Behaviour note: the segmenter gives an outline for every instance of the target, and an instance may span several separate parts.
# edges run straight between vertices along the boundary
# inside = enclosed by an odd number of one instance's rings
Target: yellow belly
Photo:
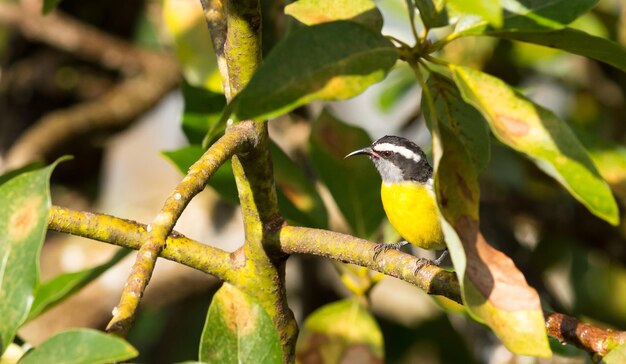
[[[420,248],[440,250],[446,248],[445,242],[438,218],[438,212],[435,199],[428,187],[412,182],[403,182],[405,183],[389,184],[383,183],[381,189],[381,197],[386,214],[391,224],[404,239]]]

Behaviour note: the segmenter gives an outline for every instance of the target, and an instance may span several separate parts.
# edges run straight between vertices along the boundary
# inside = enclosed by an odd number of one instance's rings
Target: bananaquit
[[[447,249],[438,216],[438,209],[433,189],[432,168],[429,164],[424,153],[419,146],[407,139],[395,136],[384,136],[368,147],[351,152],[345,158],[357,155],[368,155],[373,162],[382,178],[381,197],[384,209],[391,224],[406,241],[394,244],[379,244],[374,255],[374,260],[381,252],[391,248],[398,249],[408,242],[420,248],[436,250]],[[438,266],[447,254],[445,250],[441,256],[432,263]],[[417,270],[429,261],[421,258],[418,262]]]

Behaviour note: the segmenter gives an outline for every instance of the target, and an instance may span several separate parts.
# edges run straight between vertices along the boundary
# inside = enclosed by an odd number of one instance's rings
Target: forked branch
[[[285,254],[308,254],[325,257],[339,261],[366,267],[413,284],[432,295],[441,295],[461,304],[460,289],[455,274],[435,266],[429,265],[420,270],[418,274],[414,274],[414,267],[418,258],[399,251],[390,251],[375,262],[372,257],[376,244],[362,239],[339,233],[315,229],[284,226],[280,232],[280,249]],[[59,207],[53,206],[49,219],[49,229],[56,231],[72,234],[128,248],[139,249],[141,245],[140,241],[145,241],[148,235],[143,224],[106,215],[74,211]],[[235,273],[233,262],[241,256],[243,247],[238,251],[229,254],[216,248],[188,239],[176,232],[169,236],[160,256],[213,275],[236,286],[244,276]],[[602,356],[618,346],[626,343],[626,332],[607,329],[581,322],[575,318],[559,313],[544,312],[548,335],[559,341]]]

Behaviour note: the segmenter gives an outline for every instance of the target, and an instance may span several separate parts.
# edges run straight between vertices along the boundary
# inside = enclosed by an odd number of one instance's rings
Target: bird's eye
[[[391,152],[389,151],[385,151],[381,154],[385,157],[389,157],[391,156]]]

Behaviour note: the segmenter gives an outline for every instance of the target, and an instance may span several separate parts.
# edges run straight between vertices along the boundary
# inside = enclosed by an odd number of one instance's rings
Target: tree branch
[[[226,42],[227,32],[227,19],[225,14],[224,3],[222,0],[200,0],[211,38],[212,38],[213,48],[216,55],[218,67],[223,80],[230,80],[227,62],[224,53],[224,47]],[[225,95],[228,100],[233,99],[229,82],[223,82],[224,92]]]
[[[461,303],[460,290],[455,274],[432,265],[425,266],[415,275],[413,271],[418,258],[399,251],[388,251],[375,262],[372,257],[376,243],[339,233],[316,229],[284,226],[280,232],[280,248],[284,254],[308,254],[326,257],[334,260],[366,267],[413,284],[432,295],[440,295]],[[76,235],[128,248],[139,249],[148,236],[145,225],[135,222],[101,214],[72,211],[61,207],[53,206],[50,212],[48,229]],[[247,278],[234,272],[234,266],[238,266],[242,256],[242,248],[230,254],[218,249],[186,238],[178,233],[174,232],[168,237],[160,256],[213,275],[234,285],[238,285],[239,281]],[[603,356],[616,347],[626,343],[626,332],[600,328],[560,313],[544,312],[548,335],[560,341]]]
[[[153,107],[158,101],[178,84],[180,74],[176,59],[166,54],[141,50],[131,44],[101,32],[90,26],[81,23],[56,11],[44,17],[38,11],[10,3],[0,3],[0,23],[14,27],[22,32],[27,38],[46,43],[84,59],[118,71],[128,76],[124,81],[109,91],[99,99],[54,112],[43,117],[17,140],[7,154],[5,169],[15,168],[37,159],[43,159],[57,147],[96,130],[122,128]]]
[[[374,243],[348,235],[324,230],[300,227],[285,226],[280,231],[280,247],[283,252],[289,254],[310,254],[327,257],[336,260],[369,268],[400,279],[413,284],[432,295],[441,295],[462,304],[459,284],[456,275],[433,265],[424,265],[416,274],[415,269],[417,262],[415,257],[396,250],[390,250],[380,256],[377,260],[373,259],[374,250],[378,244]]]
[[[139,250],[150,235],[147,230],[147,225],[103,214],[87,212],[80,212],[52,205],[48,220],[48,229],[54,231],[75,235],[123,247]],[[177,232],[173,231],[168,237],[159,256],[215,276],[220,279],[228,281],[232,279],[233,268],[231,263],[232,255],[220,249],[194,241]]]
[[[252,297],[265,309],[275,325],[281,341],[284,362],[293,362],[295,357],[295,341],[297,337],[297,325],[293,314],[287,304],[285,284],[285,260],[283,254],[273,254],[278,252],[278,233],[285,220],[279,213],[271,158],[269,150],[269,138],[266,121],[248,121],[254,125],[256,140],[248,153],[235,155],[232,159],[233,172],[236,182],[244,221],[245,239],[243,250],[243,264],[238,271],[243,278],[234,284]],[[217,58],[227,100],[230,102],[235,95],[243,89],[261,63],[261,21],[260,4],[258,0],[201,0]],[[268,287],[271,289],[261,290],[257,287]]]
[[[191,199],[198,193],[203,190],[210,178],[224,162],[237,152],[242,152],[248,148],[255,137],[251,123],[241,123],[231,129],[205,152],[201,158],[191,166],[188,173],[166,200],[162,209],[154,219],[152,224],[147,227],[148,235],[146,242],[140,248],[121,296],[120,302],[113,312],[113,317],[107,327],[107,331],[120,336],[125,336],[132,325],[139,302],[150,279],[157,259],[165,245],[167,236],[171,233],[176,222]]]
[[[558,340],[559,342],[574,345],[591,353],[596,353],[602,356],[606,355],[613,349],[622,344],[626,343],[626,332],[600,328],[586,323],[581,322],[575,318],[560,313],[544,312],[547,331],[550,336]]]
[[[57,11],[51,13],[45,16],[41,14],[40,9],[35,9],[10,2],[1,2],[0,7],[0,24],[17,28],[24,36],[32,40],[45,43],[89,61],[100,64],[107,68],[121,71],[126,74],[136,74],[144,69],[152,67],[154,63],[162,62],[164,55],[148,51],[142,51],[131,44],[122,40],[108,35],[91,26],[82,23]]]

